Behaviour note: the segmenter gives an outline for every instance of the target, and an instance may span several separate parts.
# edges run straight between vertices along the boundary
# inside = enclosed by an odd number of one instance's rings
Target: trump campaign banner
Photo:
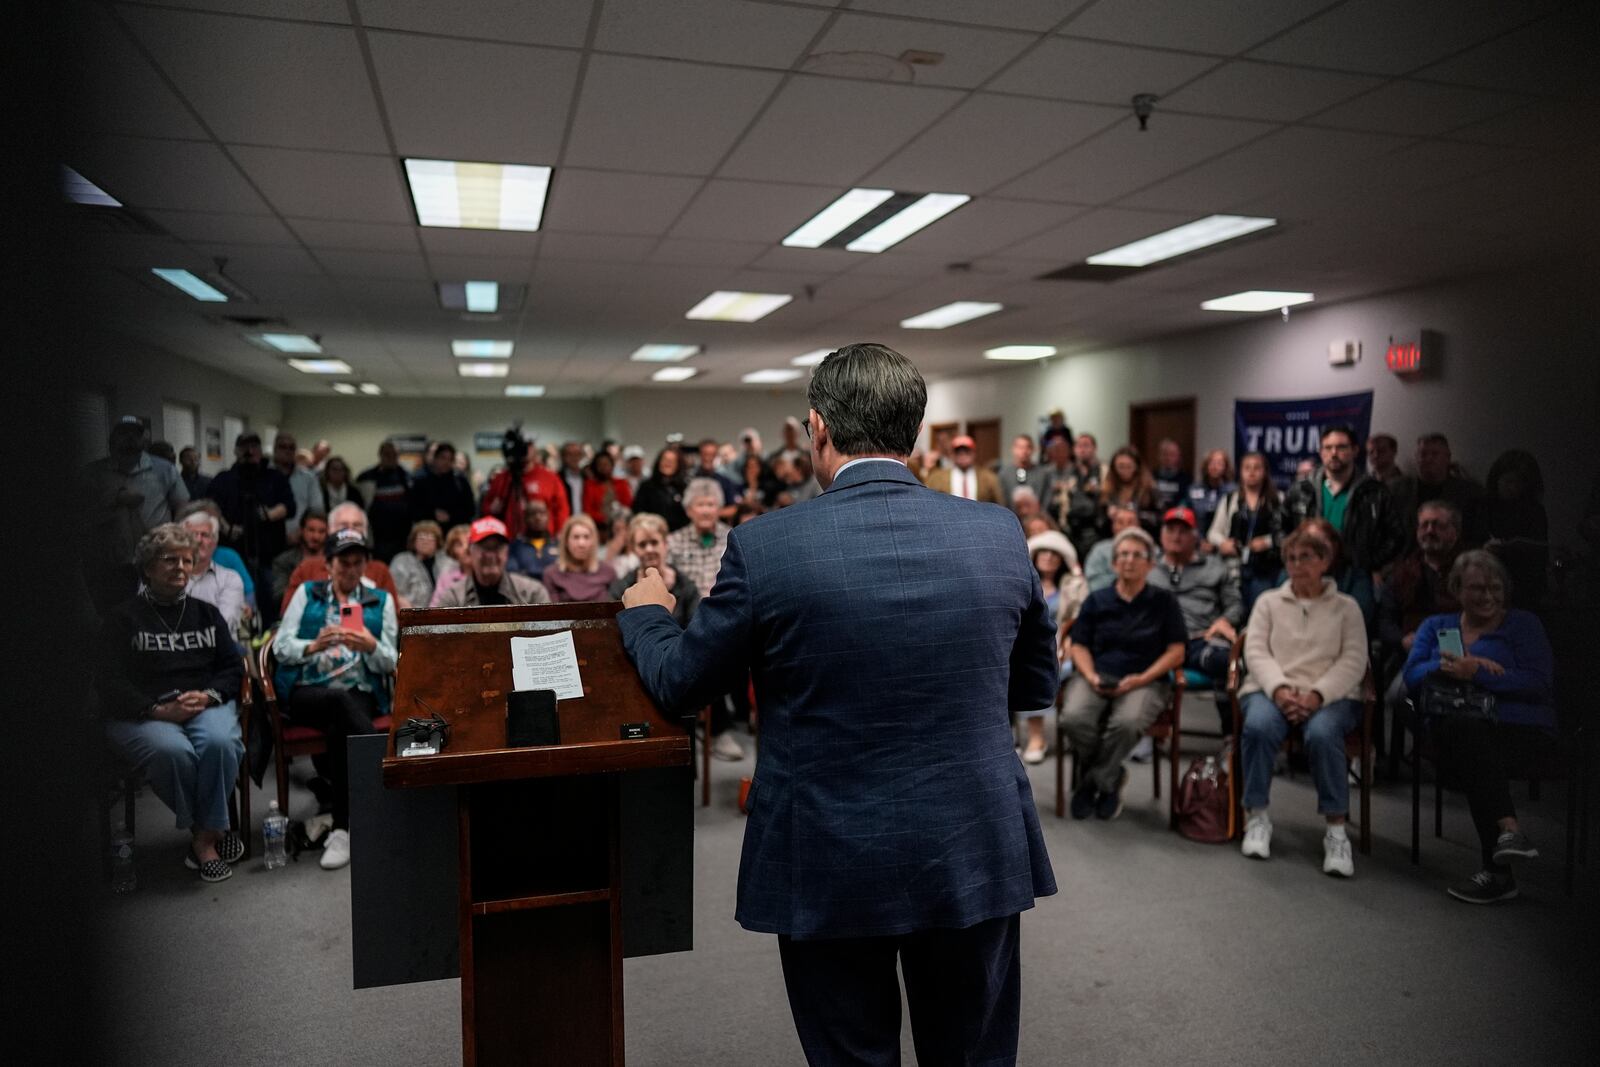
[[[1373,394],[1370,390],[1365,392],[1323,397],[1287,400],[1235,400],[1235,461],[1248,452],[1259,451],[1267,456],[1269,474],[1280,488],[1292,483],[1301,460],[1308,459],[1319,463],[1319,440],[1323,428],[1343,423],[1354,430],[1358,450],[1363,448],[1370,428]]]

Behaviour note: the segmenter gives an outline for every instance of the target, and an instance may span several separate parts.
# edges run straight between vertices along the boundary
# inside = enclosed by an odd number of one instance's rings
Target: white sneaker
[[[1148,734],[1141,737],[1135,747],[1131,752],[1128,759],[1136,763],[1147,763],[1153,758],[1153,740]]]
[[[1265,860],[1269,858],[1272,827],[1270,820],[1265,810],[1248,815],[1241,850],[1243,856]]]
[[[329,832],[318,864],[325,870],[334,870],[347,866],[350,861],[350,846],[349,831],[341,829],[334,829]]]
[[[745,758],[745,752],[730,731],[726,731],[713,739],[711,753],[713,757],[727,761],[738,761]]]
[[[1351,844],[1347,834],[1339,836],[1329,833],[1324,837],[1324,855],[1323,872],[1344,877],[1353,877],[1353,862]]]

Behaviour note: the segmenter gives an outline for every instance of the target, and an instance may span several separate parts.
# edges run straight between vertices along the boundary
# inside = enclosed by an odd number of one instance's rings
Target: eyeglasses
[[[1147,560],[1150,558],[1147,552],[1133,550],[1122,550],[1114,553],[1114,560]]]

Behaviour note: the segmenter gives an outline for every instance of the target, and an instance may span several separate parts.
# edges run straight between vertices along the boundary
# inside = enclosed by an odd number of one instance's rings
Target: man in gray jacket
[[[1196,517],[1190,508],[1180,505],[1164,512],[1161,534],[1162,552],[1147,580],[1153,587],[1170,591],[1179,603],[1188,637],[1183,669],[1208,677],[1216,693],[1218,710],[1224,733],[1232,731],[1231,709],[1223,695],[1231,646],[1244,619],[1238,579],[1226,562],[1214,554],[1199,555]]]

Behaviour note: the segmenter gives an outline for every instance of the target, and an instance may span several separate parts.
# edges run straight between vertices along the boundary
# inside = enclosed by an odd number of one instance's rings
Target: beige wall
[[[759,432],[765,452],[779,447],[784,417],[792,415],[803,420],[808,409],[803,387],[780,391],[750,387],[745,389],[621,389],[610,394],[604,399],[603,436],[641,445],[652,458],[670,433],[683,433],[688,441],[710,436],[722,441],[735,441],[742,430],[751,426]]]
[[[1598,465],[1591,441],[1600,413],[1600,336],[1591,307],[1600,278],[1573,270],[1537,276],[1474,279],[1341,304],[1293,310],[1287,324],[1274,314],[1206,331],[930,384],[929,422],[1000,416],[1005,434],[1038,431],[1038,418],[1052,406],[1063,406],[1074,431],[1096,433],[1103,457],[1128,438],[1128,406],[1135,402],[1189,396],[1197,397],[1197,449],[1232,448],[1234,399],[1299,397],[1373,390],[1373,428],[1396,434],[1406,463],[1417,434],[1437,430],[1449,435],[1457,460],[1481,480],[1495,456],[1509,447],[1527,448],[1539,458],[1546,480],[1552,537],[1569,543]],[[1443,336],[1438,373],[1415,381],[1403,380],[1386,369],[1383,356],[1390,337],[1413,337],[1424,327]],[[1364,358],[1354,367],[1329,367],[1328,343],[1344,338],[1363,341]]]

